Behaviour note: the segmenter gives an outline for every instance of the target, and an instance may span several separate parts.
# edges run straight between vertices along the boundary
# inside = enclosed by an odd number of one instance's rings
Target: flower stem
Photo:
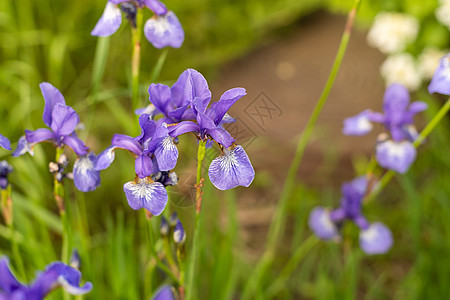
[[[345,54],[350,38],[356,14],[360,4],[360,0],[354,0],[353,6],[348,15],[345,28],[334,63],[325,86],[319,99],[315,107],[301,136],[296,149],[294,158],[290,166],[285,183],[282,190],[281,194],[268,235],[265,252],[263,256],[255,270],[255,276],[251,276],[244,290],[242,299],[247,299],[251,298],[254,291],[265,272],[271,264],[278,244],[283,235],[285,224],[287,210],[290,196],[294,187],[295,180],[305,149],[308,144],[318,118],[327,100],[336,78]]]
[[[1,207],[3,215],[5,222],[10,230],[10,237],[12,254],[19,273],[23,280],[26,280],[26,274],[23,262],[17,242],[16,237],[16,233],[14,229],[13,222],[14,218],[13,217],[13,206],[11,196],[11,187],[9,184],[5,190],[1,189]]]
[[[136,17],[136,28],[132,27],[132,45],[133,49],[132,56],[132,99],[133,111],[140,107],[139,90],[140,60],[141,62],[141,43],[142,29],[143,13],[141,8],[138,7]]]
[[[199,240],[199,233],[200,229],[199,227],[201,206],[202,200],[202,192],[201,188],[203,179],[202,178],[202,168],[206,150],[206,141],[200,140],[198,145],[197,162],[197,166],[196,191],[196,210],[195,223],[194,234],[191,253],[187,268],[186,289],[186,300],[196,299],[194,291],[194,283],[195,271],[199,248],[198,246]]]
[[[412,145],[417,148],[435,128],[449,111],[450,109],[450,97],[443,106],[422,131],[416,139]],[[395,171],[390,170],[385,173],[376,186],[367,197],[367,201],[370,201],[377,197],[377,196],[386,186],[394,176],[396,174]]]

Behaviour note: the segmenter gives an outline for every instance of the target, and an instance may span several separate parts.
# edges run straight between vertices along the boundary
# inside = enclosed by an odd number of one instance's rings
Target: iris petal
[[[234,88],[225,92],[221,97],[219,101],[213,104],[211,108],[215,112],[214,121],[216,125],[219,125],[223,118],[226,113],[231,107],[233,105],[241,98],[247,94],[245,89],[243,88]]]
[[[45,128],[41,128],[34,131],[26,130],[25,129],[25,133],[26,141],[29,143],[38,143],[49,140],[55,140],[55,134],[50,130]]]
[[[183,44],[184,38],[184,32],[182,27],[178,19],[175,14],[170,10],[166,15],[156,16],[148,20],[145,24],[144,29],[144,33],[148,41],[156,48],[160,49],[169,46],[175,48],[179,48]]]
[[[93,286],[91,282],[87,282],[82,286],[80,286],[81,276],[81,272],[74,268],[61,262],[55,262],[46,267],[45,273],[49,273],[54,272],[58,275],[56,283],[61,286],[69,293],[73,295],[80,295],[85,294],[91,291]]]
[[[77,189],[83,192],[87,192],[95,190],[100,184],[100,176],[99,171],[95,170],[96,158],[95,154],[92,152],[87,155],[79,157],[74,164],[73,170],[74,182]]]
[[[110,146],[98,155],[95,167],[96,170],[102,170],[106,169],[111,165],[115,158],[115,151],[118,147]]]
[[[166,7],[161,1],[155,0],[144,0],[146,6],[156,14],[159,15],[165,15],[168,11]]]
[[[355,116],[348,118],[345,119],[344,122],[343,134],[346,135],[361,136],[366,134],[371,131],[373,127],[368,116],[369,111],[367,110],[362,112]]]
[[[79,117],[77,113],[76,113],[74,109],[68,106],[57,103],[52,112],[52,122],[50,127],[53,131],[58,137],[70,135],[74,132],[76,127],[79,122]]]
[[[115,134],[113,137],[111,142],[113,146],[127,150],[135,154],[135,155],[139,155],[142,154],[142,149],[141,145],[132,138],[132,137],[120,134]]]
[[[175,300],[175,296],[174,295],[171,287],[167,285],[160,287],[155,293],[151,300]]]
[[[59,90],[49,83],[45,82],[44,82],[39,85],[43,96],[45,101],[44,111],[43,116],[43,120],[45,124],[49,127],[51,126],[52,120],[52,114],[53,110],[57,104],[65,105],[65,100],[62,94]]]
[[[76,154],[81,156],[87,154],[89,149],[80,138],[79,139],[75,133],[74,132],[71,136],[68,136],[64,137],[63,142],[63,143],[71,148]]]
[[[135,171],[139,178],[144,178],[152,175],[152,164],[153,166],[152,159],[147,155],[140,155],[136,158],[135,163]]]
[[[434,74],[428,88],[429,93],[439,93],[445,95],[450,95],[450,54],[448,54],[442,58],[439,65]]]
[[[92,30],[91,35],[96,36],[104,37],[109,36],[113,34],[118,30],[120,26],[122,21],[122,17],[121,13],[120,8],[115,5],[109,1],[108,1],[106,5],[105,9],[102,15],[96,25],[94,29]]]
[[[4,136],[0,134],[0,146],[7,150],[11,150],[11,145],[9,139]]]
[[[388,140],[377,145],[376,150],[376,158],[378,163],[383,167],[387,169],[391,169],[397,172],[402,174],[406,172],[414,161],[416,157],[416,150],[414,146],[409,142],[405,141],[399,143],[394,141]]]
[[[338,231],[336,225],[332,221],[330,217],[330,212],[326,209],[322,207],[315,207],[311,212],[309,216],[308,223],[309,226],[316,236],[324,240],[328,240],[333,239],[339,236]]]
[[[361,249],[367,254],[371,255],[378,254],[384,254],[392,247],[393,241],[391,230],[381,223],[377,222],[370,225],[368,229],[361,231],[359,240]]]
[[[221,190],[228,190],[238,186],[243,186],[248,187],[254,179],[255,173],[250,161],[242,146],[239,145],[231,151],[227,149],[225,151],[225,155],[218,157],[211,162],[208,173],[211,181],[215,187]]]
[[[157,182],[152,182],[147,178],[143,178],[145,179],[140,179],[136,182],[132,181],[126,183],[123,188],[126,195],[127,200],[129,204],[132,209],[137,210],[144,208],[151,212],[152,214],[156,216],[160,215],[163,211],[167,203],[168,199],[168,195],[166,190],[162,184]]]
[[[29,144],[27,141],[25,136],[22,136],[19,140],[17,144],[17,147],[11,155],[14,157],[17,157],[23,155],[28,152],[29,154],[33,156],[34,154],[32,147],[33,144]]]

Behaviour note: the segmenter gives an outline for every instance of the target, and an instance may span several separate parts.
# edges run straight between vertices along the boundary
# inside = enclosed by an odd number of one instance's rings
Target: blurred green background
[[[108,39],[99,40],[89,34],[102,13],[106,1],[3,0],[0,9],[0,99],[1,133],[16,142],[26,129],[42,128],[43,101],[38,84],[46,80],[60,89],[68,104],[75,108],[87,127],[80,134],[97,153],[109,145],[113,133],[135,134],[134,116],[131,111],[129,94],[131,42],[128,23],[124,21],[118,32]],[[377,200],[368,204],[365,210],[369,219],[378,220],[380,215],[394,233],[395,241],[393,249],[385,256],[367,257],[358,248],[356,227],[346,226],[347,237],[341,244],[321,243],[307,253],[283,288],[271,297],[279,299],[450,299],[450,202],[449,121],[447,117],[427,141],[411,171],[406,176],[399,176]],[[146,221],[142,212],[133,212],[128,206],[122,193],[122,183],[133,179],[133,159],[124,153],[118,153],[116,161],[110,169],[102,173],[102,185],[97,191],[85,194],[76,191],[71,183],[67,183],[70,216],[74,229],[73,244],[81,251],[83,278],[93,282],[95,288],[85,299],[149,299],[155,288],[166,279],[149,261]],[[323,0],[238,1],[234,0],[166,0],[166,5],[177,14],[185,30],[186,38],[182,49],[170,49],[158,81],[172,83],[188,66],[200,70],[210,82],[220,71],[222,66],[271,41],[304,17],[321,10],[345,14],[353,1]],[[59,256],[61,226],[52,195],[52,180],[47,163],[53,159],[53,149],[48,145],[38,145],[35,157],[8,158],[9,152],[1,150],[0,155],[16,167],[12,177],[15,211],[15,224],[19,233],[19,242],[29,276]],[[236,203],[241,190],[220,193],[207,184],[205,190],[204,213],[198,283],[199,299],[237,299],[255,263],[255,258],[247,254],[237,218]],[[264,277],[256,298],[270,297],[265,291],[276,278],[294,250],[311,234],[306,225],[307,216],[312,207],[319,205],[337,206],[340,190],[334,187],[318,190],[300,183],[293,195],[289,212],[290,228],[285,237],[286,243],[280,246],[275,267]],[[425,45],[448,47],[449,31],[435,20],[433,13],[438,1],[401,0],[363,1],[357,24],[360,29],[367,28],[377,13],[384,10],[403,11],[414,15],[422,21],[421,34],[410,52],[418,54]],[[142,50],[141,80],[142,104],[147,98],[146,90],[151,81],[155,64],[162,53],[144,40]],[[189,174],[194,165],[195,143],[186,138],[177,172]],[[190,228],[187,218],[194,210],[186,198],[188,190],[171,194],[172,208],[178,210]],[[430,120],[439,107],[441,99],[433,99],[424,92],[419,92],[416,98],[427,99],[431,106],[424,119]],[[9,229],[0,224],[1,252],[10,256]],[[271,185],[257,176],[255,191],[263,192]],[[357,170],[364,169],[364,162],[354,162]],[[157,233],[158,219],[153,218],[152,225]],[[52,298],[57,299],[62,295],[55,293]]]

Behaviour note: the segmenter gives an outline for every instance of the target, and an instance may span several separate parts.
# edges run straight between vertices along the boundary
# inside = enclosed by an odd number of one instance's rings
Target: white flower
[[[417,36],[419,28],[419,21],[414,17],[406,14],[382,12],[375,17],[375,20],[368,34],[367,38],[370,45],[377,48],[382,52],[387,54],[391,54],[403,51],[406,47],[406,45],[414,41]]]
[[[447,54],[447,51],[442,51],[435,48],[426,48],[419,57],[418,61],[419,63],[419,69],[422,75],[425,79],[431,79],[433,76],[439,64],[440,59]]]
[[[439,7],[436,9],[435,14],[437,20],[441,23],[445,25],[450,29],[450,1],[448,0],[441,0],[440,3]]]
[[[419,69],[414,58],[410,54],[404,53],[390,56],[384,62],[381,67],[381,76],[386,80],[386,85],[390,85],[392,83],[399,83],[405,85],[408,89],[412,91],[417,90],[420,86],[422,79]]]

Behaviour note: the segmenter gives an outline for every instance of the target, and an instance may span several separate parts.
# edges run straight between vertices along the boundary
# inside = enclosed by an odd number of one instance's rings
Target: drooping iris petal
[[[173,137],[168,136],[163,139],[155,150],[155,154],[158,164],[160,171],[168,171],[174,169],[177,163],[179,153],[177,148],[173,141]]]
[[[172,96],[172,100],[175,105],[179,107],[189,104],[197,97],[204,101],[204,106],[207,106],[211,98],[211,92],[209,89],[208,83],[202,74],[194,69],[187,69],[181,74],[175,84],[171,88]]]
[[[171,10],[165,15],[159,16],[157,15],[150,19],[145,23],[144,29],[144,33],[148,41],[156,48],[160,49],[169,46],[175,48],[179,48],[183,44],[184,38],[184,32],[182,27],[178,19],[175,14]]]
[[[57,104],[65,105],[65,100],[62,94],[59,90],[49,83],[45,82],[44,82],[39,85],[43,96],[45,101],[44,111],[43,116],[43,120],[45,124],[49,127],[51,126],[52,120],[52,113]]]
[[[105,9],[102,15],[96,25],[94,29],[92,30],[91,35],[96,36],[104,37],[109,36],[113,34],[118,30],[120,26],[122,21],[122,17],[121,12],[119,7],[109,1],[108,1],[106,5]]]
[[[72,134],[75,130],[76,127],[79,122],[79,117],[73,108],[58,103],[54,108],[52,112],[52,122],[50,127],[57,136],[66,136]]]
[[[390,124],[401,124],[404,115],[407,109],[410,99],[409,92],[407,88],[403,85],[394,83],[388,86],[386,90],[384,95],[384,99],[383,108],[386,120]]]
[[[106,169],[111,165],[115,158],[115,150],[118,147],[110,146],[98,155],[95,167],[96,170],[102,170]]]
[[[15,277],[10,270],[8,258],[4,256],[3,255],[0,259],[0,289],[6,293],[11,293],[16,290],[24,287]]]
[[[96,158],[95,154],[92,152],[87,155],[79,157],[74,164],[73,170],[74,182],[77,189],[83,192],[87,192],[95,190],[100,184],[101,178],[100,180],[100,175],[99,171],[95,170]]]
[[[235,141],[235,139],[224,129],[220,128],[217,128],[213,129],[207,129],[206,132],[208,134],[217,142],[224,146],[225,147],[230,147]]]
[[[349,135],[360,136],[364,135],[371,131],[373,127],[368,116],[369,111],[367,110],[362,112],[355,116],[348,118],[347,117],[344,121],[343,135]]]
[[[26,130],[25,129],[25,133],[26,141],[29,143],[38,143],[49,140],[55,140],[55,134],[50,130],[45,128],[41,128],[34,131]]]
[[[58,275],[56,284],[62,286],[69,294],[76,295],[80,295],[85,294],[91,291],[93,286],[91,282],[87,282],[82,286],[80,286],[81,276],[81,272],[74,268],[61,262],[54,262],[47,266],[45,273],[49,273],[54,272]]]
[[[0,134],[0,146],[7,150],[11,150],[11,145],[9,139],[4,136]]]
[[[124,189],[128,203],[132,209],[137,210],[142,208],[146,209],[156,216],[160,215],[163,211],[167,203],[168,199],[168,195],[166,190],[162,184],[158,182],[151,182],[148,177],[143,179],[138,179],[137,182],[133,181],[128,182],[124,185]]]
[[[231,107],[233,105],[241,98],[247,94],[245,89],[243,88],[234,88],[225,92],[221,97],[219,101],[213,104],[212,105],[211,110],[215,112],[214,121],[215,125],[219,125],[222,120],[224,116]]]
[[[339,234],[336,225],[332,221],[330,217],[330,212],[326,209],[322,207],[315,207],[311,212],[309,216],[308,223],[309,226],[316,236],[324,240],[328,240],[333,239],[339,236]]]
[[[414,146],[409,142],[405,141],[400,142],[396,142],[389,140],[377,145],[376,150],[376,158],[378,163],[383,167],[387,169],[390,169],[402,174],[406,172],[414,161],[416,157],[416,150]]]
[[[428,88],[429,93],[439,93],[445,95],[450,95],[450,54],[448,54],[442,58],[439,65],[434,74]]]
[[[161,1],[155,0],[144,0],[145,5],[156,14],[160,16],[163,15],[165,15],[168,11],[166,7]]]
[[[243,186],[248,187],[254,179],[255,173],[250,161],[242,146],[239,145],[231,150],[225,149],[225,155],[218,157],[211,162],[208,172],[211,181],[215,187],[221,190],[227,190],[239,186]]]
[[[171,287],[167,285],[160,287],[155,293],[151,300],[175,300],[175,296],[174,295]]]
[[[113,146],[127,150],[137,155],[138,155],[142,154],[142,150],[141,145],[132,138],[132,137],[120,134],[115,134],[113,137],[111,142]]]
[[[28,152],[29,153],[30,153],[33,157],[34,153],[31,147],[33,147],[27,141],[26,137],[24,136],[22,136],[19,140],[17,144],[17,148],[15,149],[11,155],[14,157],[17,157],[23,155]]]
[[[69,146],[76,154],[80,156],[85,155],[88,153],[88,149],[89,149],[79,137],[74,133],[73,134],[69,136],[65,136],[62,141],[65,145]]]
[[[152,175],[152,164],[153,166],[152,159],[147,155],[140,155],[136,158],[135,163],[135,171],[139,178],[144,178]]]
[[[377,222],[370,225],[368,229],[361,231],[359,240],[361,249],[367,254],[371,255],[378,254],[383,254],[387,252],[391,247],[393,243],[393,240],[391,230],[381,223]]]

